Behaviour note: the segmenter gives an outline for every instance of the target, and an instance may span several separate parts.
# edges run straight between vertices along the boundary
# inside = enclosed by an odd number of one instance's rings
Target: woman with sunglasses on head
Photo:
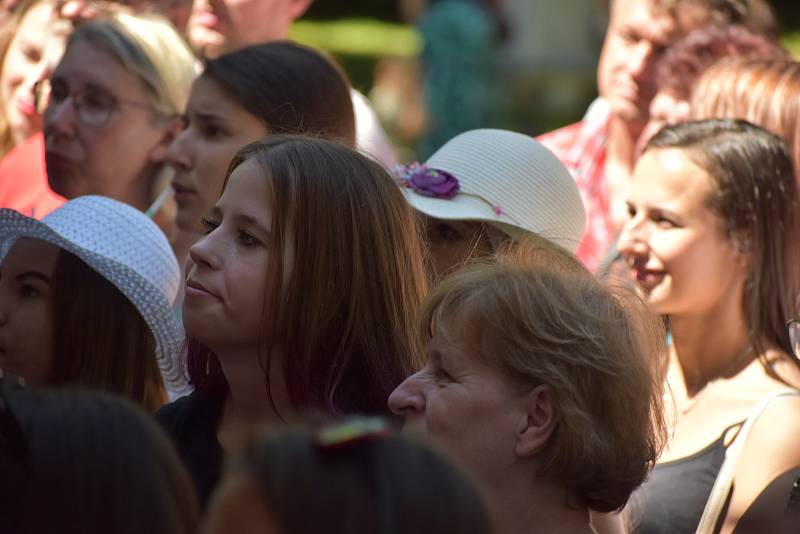
[[[195,60],[184,41],[166,20],[153,16],[118,13],[83,24],[70,35],[64,55],[50,78],[37,86],[37,100],[44,110],[45,159],[48,181],[53,191],[67,198],[90,194],[103,195],[126,203],[142,211],[152,208],[151,215],[166,198],[162,193],[168,189],[170,174],[165,162],[166,148],[181,128],[181,117],[195,73]],[[165,226],[172,226],[167,216]]]
[[[341,144],[316,138],[274,135],[240,149],[231,162],[218,200],[203,218],[204,236],[191,247],[182,313],[189,342],[188,369],[194,393],[161,409],[157,416],[171,434],[194,479],[203,505],[218,479],[223,457],[254,424],[292,421],[315,411],[334,417],[350,414],[388,414],[387,399],[392,389],[415,368],[418,358],[413,327],[414,314],[427,289],[422,256],[411,209],[388,173],[377,162]]]
[[[629,510],[637,534],[668,530],[675,533],[714,532],[718,523],[723,534],[745,531],[740,523],[758,496],[782,473],[800,464],[800,397],[794,386],[800,383],[800,362],[788,354],[787,320],[793,316],[798,289],[796,251],[798,231],[798,192],[787,147],[778,138],[744,121],[706,120],[665,127],[649,141],[635,170],[628,203],[629,219],[621,233],[619,249],[653,311],[666,317],[672,337],[667,382],[673,396],[669,418],[674,423],[669,443],[649,479],[634,495]]]

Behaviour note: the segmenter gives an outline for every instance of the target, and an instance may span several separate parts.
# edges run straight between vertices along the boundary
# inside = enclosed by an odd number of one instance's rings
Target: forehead
[[[268,182],[269,178],[256,160],[252,158],[238,165],[230,176],[218,204],[220,208],[227,212],[245,215],[259,220],[265,223],[269,221],[270,210],[268,192]]]
[[[53,13],[53,7],[46,2],[41,2],[30,8],[21,19],[19,26],[15,34],[15,40],[19,39],[25,41],[37,41],[41,36],[36,32],[46,32]]]
[[[687,203],[691,205],[704,206],[704,201],[711,189],[711,177],[707,172],[691,160],[688,153],[684,150],[673,148],[649,149],[637,162],[634,172],[630,198],[634,202],[646,204],[670,204],[679,203],[683,206],[688,208]]]
[[[655,42],[665,45],[674,33],[677,26],[673,16],[663,7],[653,0],[612,0],[609,29],[615,31],[634,31]]]
[[[50,275],[54,272],[60,249],[57,246],[45,241],[38,239],[24,237],[16,240],[10,249],[0,265],[5,270],[10,270],[15,271],[23,269],[33,269]]]
[[[70,42],[61,60],[55,70],[53,77],[63,80],[71,86],[78,87],[91,84],[105,89],[118,97],[127,98],[146,98],[147,92],[144,85],[137,75],[129,70],[110,52],[84,38],[79,38]]]

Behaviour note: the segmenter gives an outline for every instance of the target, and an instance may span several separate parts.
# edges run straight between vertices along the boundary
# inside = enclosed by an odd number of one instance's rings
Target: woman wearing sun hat
[[[394,169],[408,201],[422,216],[424,233],[428,241],[430,267],[436,279],[470,259],[493,253],[502,242],[513,241],[534,233],[574,253],[585,226],[585,212],[578,188],[569,172],[551,152],[533,138],[516,132],[492,129],[480,129],[466,132],[454,137],[433,154],[425,164],[414,163]]]
[[[152,412],[166,401],[165,383],[171,394],[186,393],[186,382],[176,360],[184,339],[183,331],[171,308],[179,286],[179,268],[166,238],[152,220],[134,208],[106,197],[84,196],[68,202],[39,222],[9,209],[0,209],[0,369],[21,376],[32,386],[76,386],[122,394]]]

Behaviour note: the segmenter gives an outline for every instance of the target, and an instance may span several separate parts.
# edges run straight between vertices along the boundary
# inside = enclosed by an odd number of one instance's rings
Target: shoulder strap
[[[786,389],[782,389],[766,396],[758,403],[745,422],[732,443],[726,450],[724,461],[718,474],[703,512],[696,534],[714,534],[721,514],[730,494],[737,463],[745,442],[752,428],[758,419],[775,400],[787,397],[800,397],[800,391]]]

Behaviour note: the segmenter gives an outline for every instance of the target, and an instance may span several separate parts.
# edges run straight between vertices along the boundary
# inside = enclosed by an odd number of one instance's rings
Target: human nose
[[[189,129],[184,129],[180,134],[176,136],[167,149],[165,157],[167,163],[178,171],[188,171],[192,166],[190,134]]]
[[[390,395],[388,401],[388,405],[392,412],[406,418],[424,413],[426,404],[424,388],[418,372],[405,379]]]
[[[221,265],[221,258],[217,248],[216,236],[214,230],[211,233],[207,234],[193,245],[189,250],[189,258],[194,264],[196,268],[200,269],[204,268],[209,269],[219,269]]]
[[[639,80],[646,78],[650,75],[652,68],[652,59],[654,55],[654,45],[650,42],[646,40],[640,40],[637,44],[630,55],[627,64],[632,77],[638,81]]]
[[[65,99],[57,103],[51,100],[44,112],[44,125],[45,135],[50,134],[55,134],[66,137],[74,136],[78,125],[78,121],[77,110],[72,96],[67,96]]]
[[[618,250],[624,257],[639,256],[646,254],[648,250],[648,244],[646,228],[643,220],[637,216],[630,217],[623,227],[618,242]]]

